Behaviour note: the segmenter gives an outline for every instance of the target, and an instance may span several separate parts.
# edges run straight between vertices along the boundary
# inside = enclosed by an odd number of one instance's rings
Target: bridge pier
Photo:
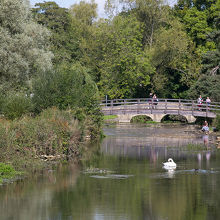
[[[190,115],[182,115],[187,119],[188,123],[193,123],[197,120],[196,119],[194,116]]]

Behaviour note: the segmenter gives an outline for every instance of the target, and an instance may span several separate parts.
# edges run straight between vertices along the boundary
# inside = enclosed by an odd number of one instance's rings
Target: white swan
[[[173,167],[171,168],[176,168],[177,165],[176,164],[171,157],[170,159],[169,157],[168,162],[163,163],[164,167],[171,167],[169,168]]]

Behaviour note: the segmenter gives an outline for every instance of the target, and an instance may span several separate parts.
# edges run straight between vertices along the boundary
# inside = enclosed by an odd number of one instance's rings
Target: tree
[[[79,41],[79,36],[75,28],[72,24],[72,20],[68,9],[62,8],[58,6],[55,2],[46,2],[40,3],[35,4],[35,8],[32,9],[33,14],[36,21],[40,24],[46,27],[51,31],[51,35],[50,40],[51,41],[50,48],[54,55],[53,63],[58,64],[64,62],[68,62],[70,63],[78,59]]]
[[[160,96],[177,98],[185,95],[181,93],[183,93],[191,86],[198,77],[199,73],[199,69],[195,55],[193,55],[191,48],[193,47],[192,43],[185,32],[182,24],[170,16],[170,20],[167,25],[158,29],[155,35],[155,42],[151,51],[152,57],[151,61],[153,65],[156,69],[156,73],[152,79],[152,90],[156,92]]]
[[[215,50],[209,51],[202,56],[202,66],[201,75],[194,85],[190,88],[189,92],[189,96],[195,97],[197,94],[201,94],[207,97],[207,96],[211,97],[213,101],[220,101],[220,49],[220,30],[219,32],[220,19],[216,19],[216,30],[209,34],[207,39],[215,42],[217,46]]]
[[[203,63],[202,69],[202,73],[210,75],[220,75],[220,39],[220,30],[212,32],[209,36],[210,38],[210,39],[216,42],[217,46],[217,47],[215,50],[209,51],[205,54],[203,55],[202,60],[202,65]]]
[[[209,26],[207,22],[207,14],[205,11],[201,11],[197,10],[194,6],[194,8],[188,10],[183,18],[183,22],[185,25],[186,30],[187,32],[196,44],[198,48],[198,46],[205,46],[206,44],[206,37],[208,33],[212,30]]]
[[[89,109],[98,104],[99,95],[98,90],[96,85],[88,74],[88,70],[84,67],[83,67],[79,63],[72,65],[61,65],[55,70],[50,71],[39,76],[34,82],[33,87],[33,91],[34,95],[32,99],[35,104],[37,112],[40,112],[44,109],[54,106],[58,107],[60,109],[65,110],[69,108],[73,109],[80,108]]]
[[[95,43],[95,39],[93,38],[96,27],[94,23],[97,17],[97,4],[92,0],[90,4],[84,1],[80,1],[80,3],[79,4],[75,4],[70,7],[69,12],[71,16],[72,20],[72,27],[74,27],[74,31],[78,33],[79,39],[78,37],[79,47],[79,52],[78,50],[79,56],[79,61],[83,64],[87,66],[91,64],[90,60],[91,60],[89,56],[93,53],[92,51],[94,48],[93,44]]]
[[[103,23],[100,28],[101,33],[98,39],[100,43],[100,47],[103,52],[103,58],[100,64],[100,81],[97,83],[103,95],[109,95],[110,98],[129,98],[133,97],[142,96],[146,97],[146,90],[149,85],[150,81],[150,76],[154,73],[154,68],[151,66],[149,56],[143,51],[142,38],[142,34],[143,30],[141,25],[139,21],[133,15],[129,15],[121,16],[120,15],[115,17],[110,23]]]
[[[91,0],[91,3],[87,3],[84,1],[80,1],[80,3],[79,4],[75,4],[70,7],[70,12],[72,16],[82,24],[88,26],[90,25],[91,26],[96,18],[97,18],[97,5],[94,0]]]
[[[30,82],[32,78],[40,72],[44,72],[52,67],[51,59],[52,55],[48,48],[49,33],[46,28],[43,27],[34,22],[31,17],[31,12],[27,1],[19,0],[1,0],[0,5],[0,43],[1,47],[0,52],[0,78],[1,80],[0,87],[5,90],[27,86],[27,82]]]
[[[108,0],[106,3],[106,10],[107,8],[109,12],[110,11],[115,8],[122,8],[122,11],[134,13],[135,14],[137,19],[143,24],[143,37],[142,42],[143,46],[147,46],[152,47],[155,35],[156,30],[166,21],[167,17],[167,7],[164,7],[164,4],[162,0]]]
[[[208,33],[214,31],[215,29],[215,21],[219,16],[220,4],[218,0],[179,0],[177,3],[174,8],[174,12],[176,16],[180,18],[180,20],[185,26],[187,32],[192,39],[195,43],[196,45],[196,51],[194,51],[200,55],[201,55],[205,53],[210,50],[214,50],[216,47],[215,43],[212,41],[207,41],[207,37]]]
[[[202,97],[210,97],[212,101],[219,102],[220,102],[220,75],[204,75],[204,74],[200,76],[200,77],[196,82],[190,89],[188,92],[188,97],[191,99],[195,98],[194,99],[198,98],[198,95],[202,95]]]

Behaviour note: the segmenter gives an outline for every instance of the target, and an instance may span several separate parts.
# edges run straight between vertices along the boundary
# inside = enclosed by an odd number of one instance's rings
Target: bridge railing
[[[156,100],[155,99],[147,98],[136,98],[134,99],[120,99],[106,100],[102,100],[100,105],[102,106],[103,110],[103,111],[107,111],[111,109],[111,114],[113,114],[113,111],[120,110],[125,112],[134,111],[139,111],[148,109],[152,113],[159,110],[163,111],[163,113],[167,114],[170,112],[174,111],[178,111],[179,115],[182,112],[190,112],[191,115],[199,115],[198,111],[199,112],[203,112],[203,116],[205,111],[207,117],[209,112],[220,112],[220,103],[216,102],[213,102],[210,104],[203,102],[202,104],[198,104],[197,100],[181,99],[162,99],[160,98]]]

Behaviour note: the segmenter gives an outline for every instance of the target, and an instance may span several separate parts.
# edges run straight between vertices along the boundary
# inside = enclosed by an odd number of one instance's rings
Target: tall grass
[[[1,118],[0,129],[0,161],[11,161],[14,166],[18,168],[27,167],[33,168],[38,165],[42,164],[42,155],[49,155],[65,159],[75,158],[80,156],[80,143],[84,141],[86,137],[90,136],[90,127],[87,126],[86,122],[79,122],[75,117],[74,112],[68,111],[61,111],[55,108],[51,108],[44,111],[38,116],[34,118],[27,116],[19,120],[9,121]]]

